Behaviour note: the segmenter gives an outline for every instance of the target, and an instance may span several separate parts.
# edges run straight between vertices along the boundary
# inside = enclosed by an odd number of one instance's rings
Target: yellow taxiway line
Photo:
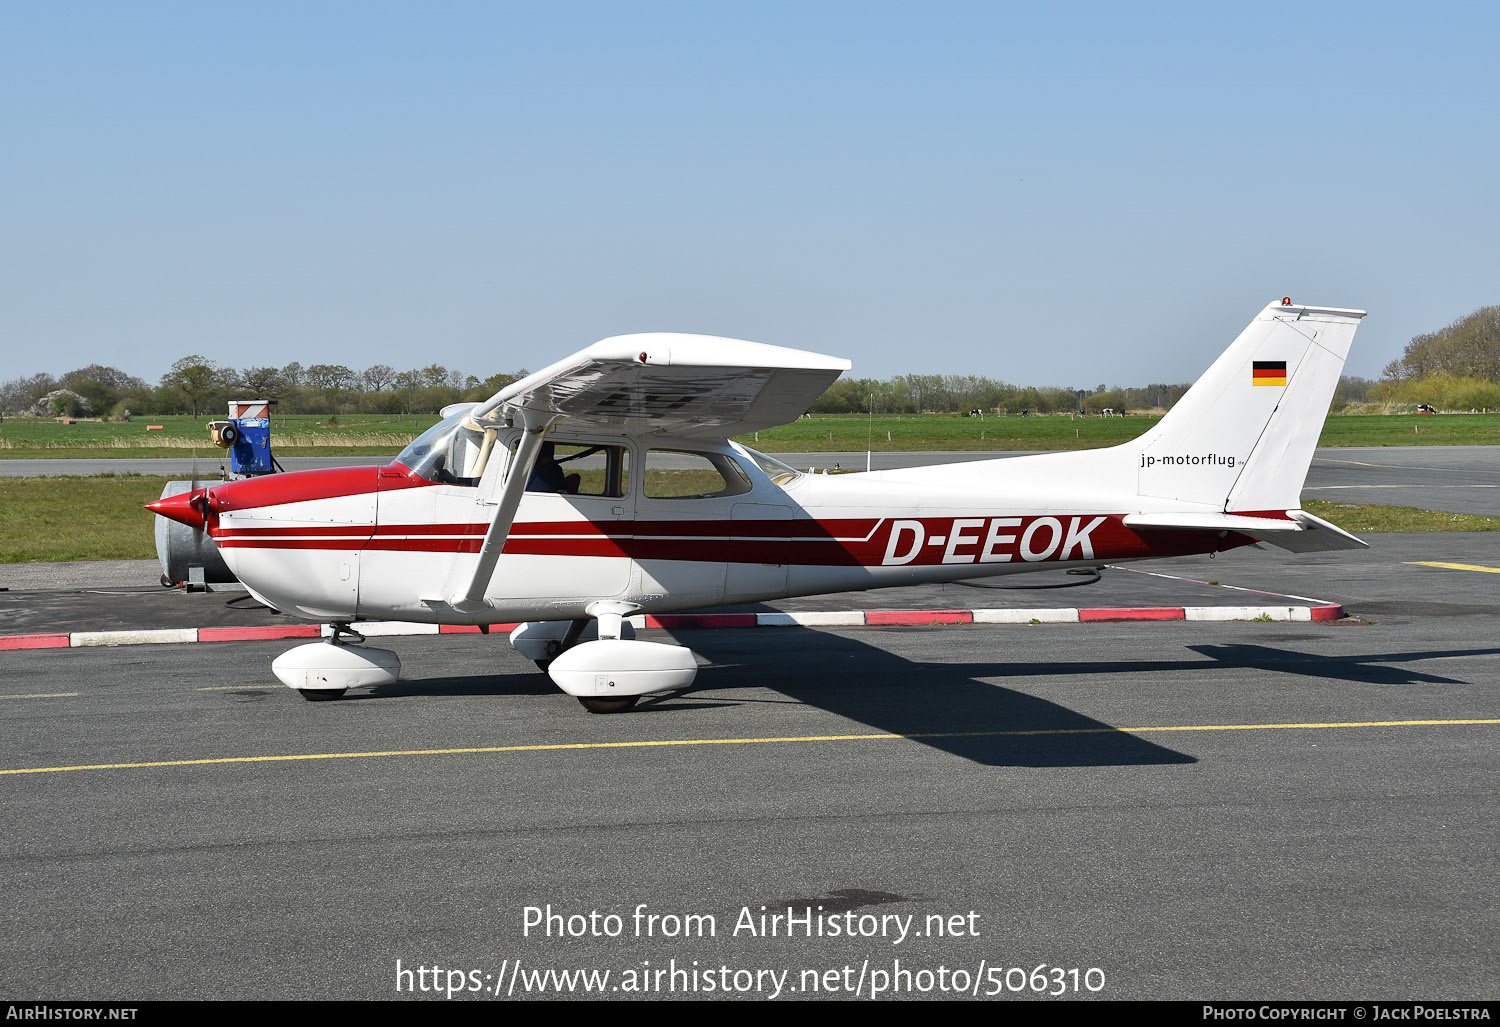
[[[1407,565],[1421,566],[1445,569],[1493,573],[1500,573],[1500,567],[1444,562],[1415,562],[1407,561]]]
[[[165,767],[389,757],[404,757],[570,750],[856,741],[914,740],[993,737],[1030,737],[1099,734],[1139,734],[1173,732],[1346,729],[1434,726],[1500,725],[1500,718],[1492,719],[1462,719],[1308,723],[1197,725],[1123,728],[1102,727],[1094,728],[892,734],[884,733],[746,738],[645,740],[633,741],[562,743],[458,748],[251,756],[8,769],[0,771],[0,776],[38,774],[93,770],[114,770]]]

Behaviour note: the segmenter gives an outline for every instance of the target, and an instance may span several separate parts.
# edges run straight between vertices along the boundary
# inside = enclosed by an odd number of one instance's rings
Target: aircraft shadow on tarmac
[[[338,703],[355,701],[433,696],[448,696],[453,697],[499,695],[514,696],[553,696],[558,694],[558,689],[544,673],[537,671],[526,673],[512,673],[481,671],[472,676],[459,676],[411,679],[403,678],[395,684],[377,686],[366,691],[356,691],[342,697]]]
[[[772,688],[787,700],[765,700],[734,697],[713,702],[718,705],[788,700],[819,708],[887,733],[905,735],[922,744],[984,765],[1030,767],[1159,765],[1195,763],[1194,758],[1083,715],[1059,704],[981,680],[1008,672],[1004,661],[964,664],[926,663],[910,660],[855,639],[804,628],[777,628],[775,647],[764,644],[764,633],[699,632],[687,643],[714,664],[691,689],[648,701],[638,712],[677,710],[695,693]]]
[[[1107,660],[1021,663],[1000,659],[979,663],[919,663],[852,639],[805,629],[782,629],[786,653],[816,651],[811,666],[769,666],[767,649],[721,631],[705,641],[702,632],[690,642],[694,649],[717,664],[690,689],[647,701],[640,712],[702,706],[680,702],[697,692],[770,687],[785,696],[894,734],[925,736],[913,740],[985,765],[1044,767],[1196,763],[1196,759],[1054,703],[994,683],[996,679],[1095,675],[1127,684],[1133,676],[1208,669],[1201,658],[1139,661]],[[1461,684],[1458,679],[1390,665],[1454,657],[1500,654],[1500,648],[1419,651],[1356,656],[1323,656],[1259,645],[1203,645],[1183,647],[1224,667],[1252,668],[1372,685]]]
[[[1377,685],[1463,684],[1461,679],[1426,673],[1388,664],[1404,664],[1426,660],[1500,654],[1500,648],[1452,650],[1433,650],[1353,656],[1321,656],[1257,645],[1193,645],[1185,648],[1229,666],[1251,668]]]
[[[1191,757],[1129,734],[1051,702],[977,680],[1005,672],[1003,664],[946,665],[909,661],[870,644],[805,628],[780,628],[773,634],[777,644],[768,647],[766,631],[694,631],[680,640],[715,665],[702,670],[695,686],[661,696],[649,696],[625,717],[655,716],[758,703],[797,703],[823,709],[886,733],[916,736],[912,740],[984,765],[1039,767],[1186,764],[1197,762]],[[340,703],[425,696],[557,696],[556,686],[541,672],[509,673],[502,672],[412,679],[346,695]],[[761,690],[770,687],[783,697],[719,696],[723,692]],[[519,657],[510,652],[502,667],[509,669]]]
[[[1388,665],[1451,657],[1500,654],[1500,648],[1422,651],[1359,656],[1319,656],[1261,645],[1200,645],[1183,647],[1197,657],[1138,661],[1098,660],[1023,663],[999,659],[978,663],[926,663],[910,660],[859,640],[809,629],[788,627],[776,630],[777,645],[766,646],[766,631],[685,631],[682,641],[712,663],[689,689],[647,698],[627,716],[678,714],[728,705],[793,702],[819,708],[885,733],[901,734],[930,747],[983,765],[1027,767],[1166,765],[1195,763],[1196,759],[1055,703],[994,683],[996,679],[1101,675],[1127,684],[1133,676],[1205,670],[1204,657],[1223,667],[1250,668],[1376,685],[1457,684],[1457,679]],[[540,672],[456,676],[403,681],[346,697],[343,701],[425,696],[556,695],[555,686]],[[784,698],[751,697],[750,692],[770,688]]]

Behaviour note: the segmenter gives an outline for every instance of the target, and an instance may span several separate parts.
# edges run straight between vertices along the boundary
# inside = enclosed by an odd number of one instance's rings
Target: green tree
[[[1468,377],[1500,383],[1500,304],[1480,308],[1437,331],[1415,336],[1407,345],[1401,358],[1388,364],[1381,377],[1386,381],[1421,381],[1441,371],[1458,378]]]
[[[403,400],[402,413],[412,413],[415,407],[416,394],[423,386],[423,376],[421,371],[414,369],[397,373],[394,383]]]
[[[31,376],[12,379],[0,386],[0,412],[24,412],[34,405],[44,396],[58,387],[58,382],[51,374],[41,373]]]
[[[394,384],[396,376],[396,372],[391,366],[383,364],[376,364],[366,369],[360,376],[363,388],[370,392],[379,393],[383,392]]]
[[[248,393],[254,393],[244,398],[269,398],[278,397],[285,387],[286,381],[279,369],[272,367],[250,367],[243,370],[240,376],[241,382]]]
[[[1124,390],[1114,389],[1098,391],[1084,399],[1084,410],[1088,413],[1097,415],[1105,409],[1111,409],[1117,412],[1124,410],[1126,405]]]
[[[335,392],[351,387],[355,376],[349,368],[343,365],[316,364],[308,367],[305,373],[305,381],[308,386],[329,393]]]
[[[226,391],[232,385],[232,380],[225,370],[214,362],[198,354],[193,354],[177,360],[162,379],[162,385],[180,395],[194,419],[199,416],[210,400]]]
[[[132,390],[145,388],[145,382],[114,367],[96,364],[91,365],[65,373],[59,381],[60,385],[82,396],[93,410],[102,413],[112,409],[125,393]]]

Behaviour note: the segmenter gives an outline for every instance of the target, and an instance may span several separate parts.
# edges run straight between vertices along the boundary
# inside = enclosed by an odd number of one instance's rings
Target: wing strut
[[[506,542],[521,499],[524,494],[539,453],[544,436],[555,420],[539,413],[534,415],[543,420],[538,427],[530,423],[533,412],[526,411],[527,423],[514,459],[507,468],[495,515],[487,531],[473,575],[464,591],[451,594],[446,601],[456,609],[469,614],[486,608],[483,598]]]

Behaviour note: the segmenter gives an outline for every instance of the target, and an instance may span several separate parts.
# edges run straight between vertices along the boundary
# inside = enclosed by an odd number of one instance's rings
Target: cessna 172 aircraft
[[[1298,508],[1300,493],[1330,400],[1363,311],[1298,305],[1288,299],[1266,307],[1159,423],[1135,440],[1113,448],[836,476],[803,474],[728,438],[795,420],[851,363],[819,354],[724,338],[662,333],[609,338],[504,388],[485,402],[457,406],[386,466],[303,471],[221,483],[149,504],[157,514],[203,527],[249,592],[269,607],[334,625],[332,639],[294,647],[272,663],[278,678],[310,699],[336,698],[352,687],[395,682],[400,670],[396,653],[366,646],[351,623],[375,619],[482,626],[519,622],[510,642],[594,713],[627,710],[641,694],[687,687],[698,671],[692,651],[634,638],[627,616],[733,603],[1215,552],[1262,542],[1297,552],[1363,547],[1361,540]]]

